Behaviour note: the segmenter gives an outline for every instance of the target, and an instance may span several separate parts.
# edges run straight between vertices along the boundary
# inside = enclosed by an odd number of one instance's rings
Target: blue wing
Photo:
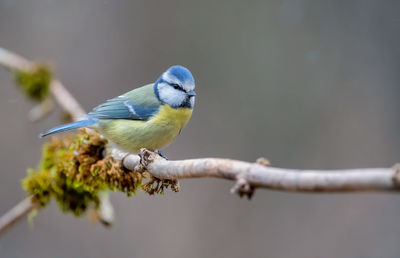
[[[158,112],[160,106],[159,102],[154,95],[152,85],[148,85],[134,90],[118,97],[108,100],[104,103],[94,108],[88,115],[90,118],[105,119],[119,119],[142,120],[147,120],[151,117]]]
[[[146,121],[158,112],[160,107],[160,103],[153,92],[153,84],[150,84],[131,91],[120,96],[109,100],[102,104],[94,108],[92,112],[88,113],[86,119],[68,124],[58,126],[51,129],[40,134],[40,137],[56,133],[94,125],[98,123],[100,119],[122,119],[141,120]]]
[[[136,104],[132,101],[124,99],[117,98],[109,100],[103,104],[100,105],[93,109],[94,110],[87,115],[92,118],[105,119],[121,119],[142,120],[147,120],[157,112],[160,108],[149,108],[140,106]]]

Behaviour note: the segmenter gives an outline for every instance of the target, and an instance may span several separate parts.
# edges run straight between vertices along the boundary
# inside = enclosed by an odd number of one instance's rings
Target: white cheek
[[[166,86],[162,85],[159,88],[159,95],[161,100],[165,103],[176,107],[181,105],[181,103],[183,103],[186,97],[184,92],[177,90],[169,86],[165,85]]]

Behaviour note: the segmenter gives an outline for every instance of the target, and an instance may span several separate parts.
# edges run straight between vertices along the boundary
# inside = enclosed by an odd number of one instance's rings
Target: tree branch
[[[398,164],[391,168],[372,168],[337,170],[301,170],[270,167],[264,164],[260,159],[255,163],[250,163],[236,160],[215,158],[195,159],[175,161],[169,161],[164,159],[157,154],[144,149],[138,155],[128,155],[123,160],[123,165],[130,170],[143,170],[147,171],[157,178],[162,179],[171,179],[202,178],[207,177],[234,180],[236,183],[231,191],[242,195],[247,194],[250,198],[255,188],[261,188],[292,192],[311,192],[315,193],[328,192],[384,191],[400,191],[400,166]]]
[[[252,196],[255,188],[261,188],[292,192],[308,192],[312,193],[333,192],[378,191],[400,191],[400,166],[396,165],[392,168],[374,168],[339,170],[301,170],[270,167],[268,161],[261,158],[255,163],[226,159],[212,158],[171,161],[167,161],[155,153],[142,149],[139,155],[130,155],[123,157],[122,153],[113,148],[113,156],[122,161],[122,165],[129,170],[147,172],[159,180],[172,180],[207,177],[234,180],[235,184],[231,191],[240,195]],[[73,97],[58,80],[52,80],[51,85],[51,93],[60,105],[76,119],[83,115],[84,111]],[[26,71],[35,68],[33,63],[6,50],[0,48],[0,64],[11,69],[17,69]],[[0,219],[0,233],[6,228],[35,207],[28,198]]]

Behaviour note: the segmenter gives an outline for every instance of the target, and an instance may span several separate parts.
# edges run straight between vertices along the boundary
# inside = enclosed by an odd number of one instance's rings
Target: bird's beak
[[[187,95],[191,97],[194,96],[196,96],[196,94],[193,90],[188,92],[187,91]]]

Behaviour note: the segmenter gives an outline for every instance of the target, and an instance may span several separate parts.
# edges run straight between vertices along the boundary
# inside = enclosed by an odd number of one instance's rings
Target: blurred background
[[[353,1],[284,0],[280,1],[203,1],[71,0],[0,0],[0,46],[31,59],[49,61],[54,67],[58,77],[87,110],[107,99],[155,80],[165,69],[174,64],[186,65],[192,71],[197,83],[196,107],[191,121],[181,134],[165,151],[170,159],[209,157],[222,157],[253,161],[261,156],[268,157],[274,166],[291,168],[328,169],[367,167],[388,167],[400,161],[400,85],[400,1],[359,0]],[[168,192],[163,196],[147,196],[143,192],[131,198],[115,192],[111,197],[116,210],[116,224],[110,229],[91,223],[87,217],[77,219],[69,214],[62,214],[54,203],[39,213],[32,229],[25,220],[13,228],[0,240],[0,257],[292,257],[399,257],[400,253],[400,203],[398,194],[298,194],[259,190],[251,201],[229,194],[232,182],[213,179],[181,180],[181,193]],[[0,119],[0,162],[2,166],[0,185],[0,214],[4,213],[25,196],[20,184],[27,168],[37,166],[43,141],[37,137],[38,133],[59,123],[60,113],[57,109],[48,117],[37,123],[28,122],[27,114],[33,105],[16,89],[9,71],[0,68]]]

